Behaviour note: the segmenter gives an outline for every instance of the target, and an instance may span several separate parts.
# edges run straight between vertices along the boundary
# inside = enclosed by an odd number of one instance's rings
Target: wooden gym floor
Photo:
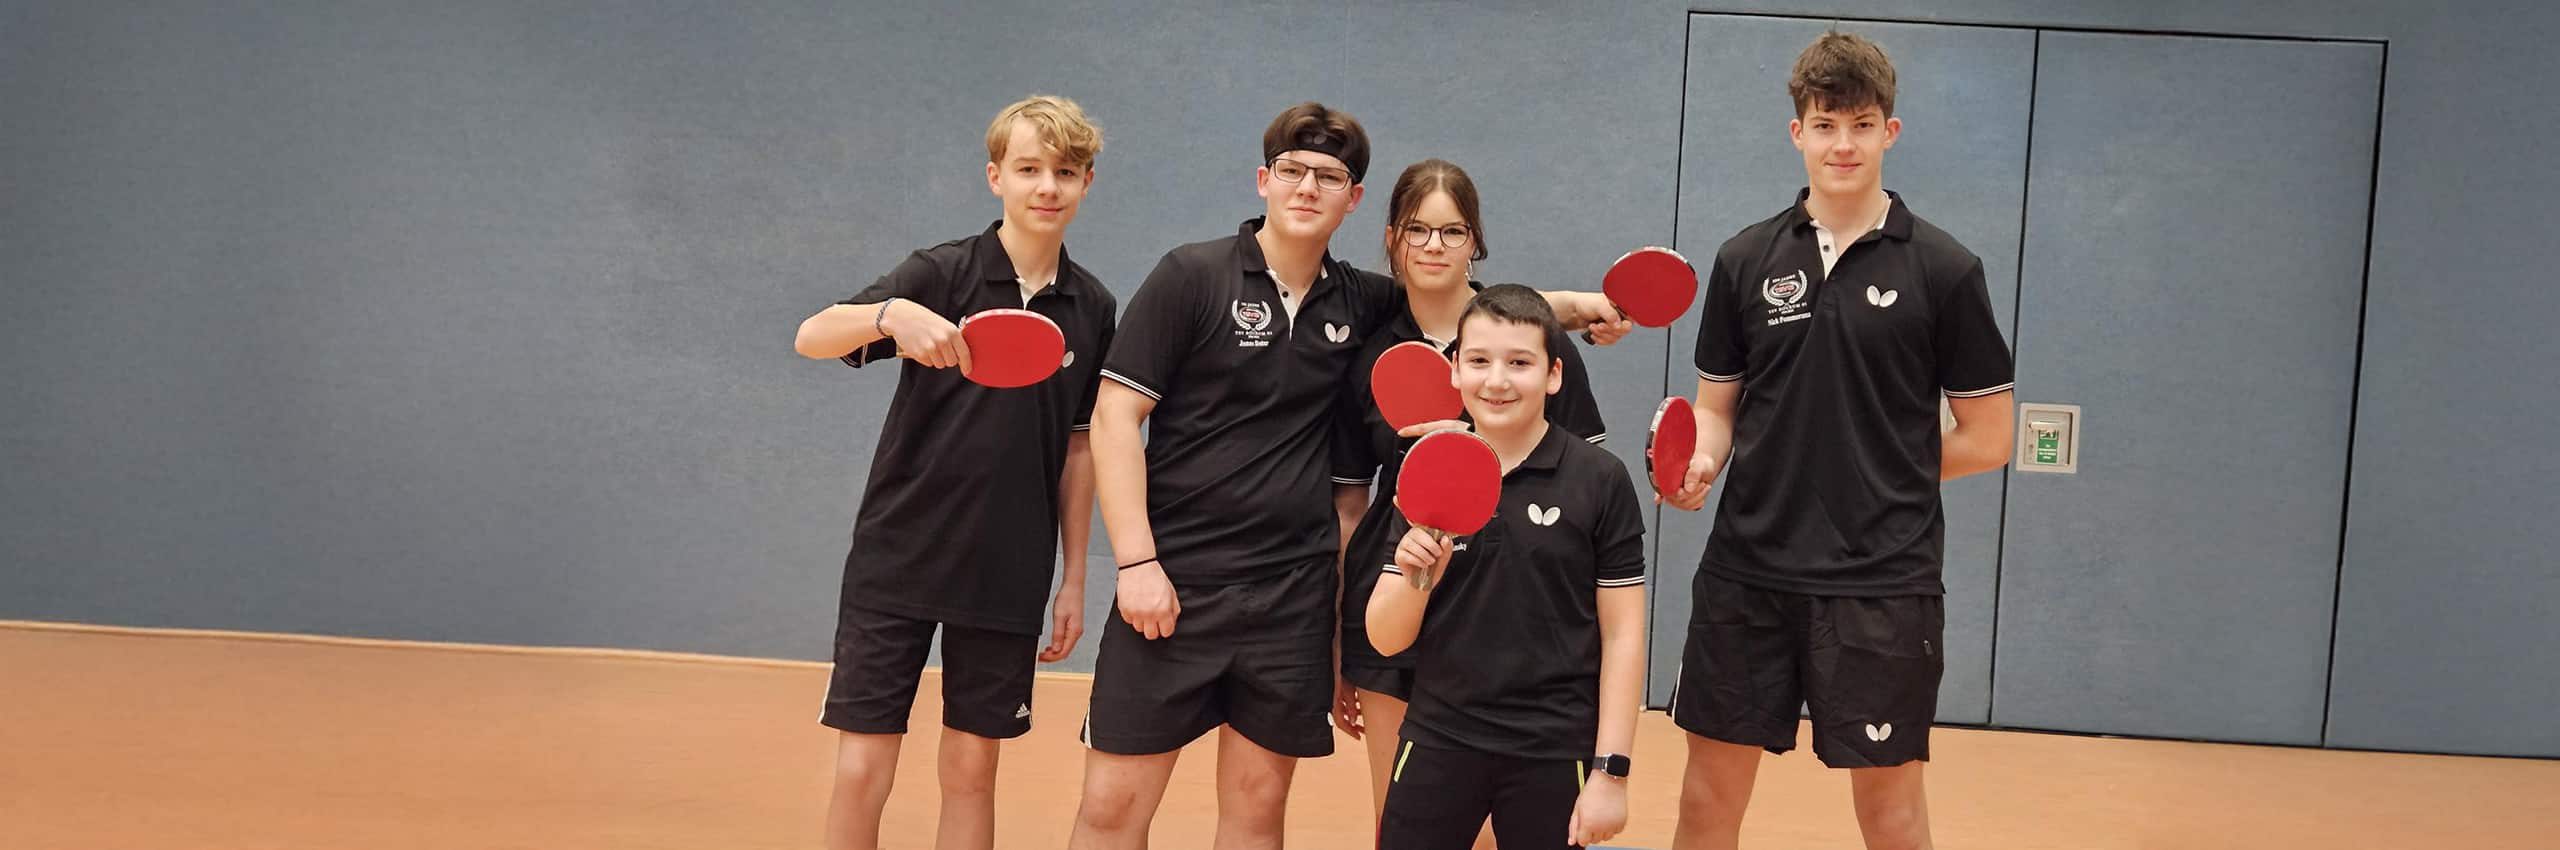
[[[536,650],[0,623],[0,848],[818,848],[834,734],[814,722],[828,673],[822,664],[581,650]],[[2560,761],[2385,754],[1939,729],[1930,774],[1936,841],[1949,850],[2052,848],[2560,848]],[[1038,682],[1035,731],[1005,748],[999,779],[1000,847],[1061,848],[1074,809],[1082,752],[1075,739],[1089,680],[1061,673]],[[1759,848],[1857,848],[1845,780],[1803,751],[1765,760],[1744,843]],[[1340,756],[1301,763],[1290,809],[1290,847],[1367,848],[1368,783],[1356,745],[1344,738]],[[1682,738],[1661,713],[1647,713],[1640,727],[1630,827],[1616,845],[1666,848],[1674,819]],[[887,847],[930,847],[935,800],[932,753],[939,686],[928,672],[886,826]],[[1185,756],[1154,829],[1157,848],[1205,848],[1214,811],[1209,752],[1197,746]]]

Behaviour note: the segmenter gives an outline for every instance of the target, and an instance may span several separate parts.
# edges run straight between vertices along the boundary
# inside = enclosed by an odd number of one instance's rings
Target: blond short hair
[[[1102,132],[1073,100],[1051,95],[1034,95],[1010,105],[998,113],[988,127],[986,141],[990,162],[1001,162],[1017,120],[1031,123],[1041,143],[1067,160],[1085,168],[1091,168],[1103,148]]]

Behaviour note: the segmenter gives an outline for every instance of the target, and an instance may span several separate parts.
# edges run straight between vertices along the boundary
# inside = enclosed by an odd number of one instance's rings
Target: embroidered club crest
[[[1809,278],[1801,269],[1790,275],[1765,279],[1762,287],[1764,300],[1773,307],[1780,308],[1790,307],[1801,302],[1809,288]]]
[[[1268,305],[1261,301],[1247,302],[1239,300],[1234,302],[1230,311],[1240,331],[1257,332],[1267,330],[1272,319]]]

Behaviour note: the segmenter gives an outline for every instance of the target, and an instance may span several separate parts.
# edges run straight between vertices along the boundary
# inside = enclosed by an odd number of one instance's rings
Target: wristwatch
[[[1593,757],[1591,772],[1605,774],[1615,778],[1626,779],[1631,771],[1631,760],[1629,756],[1621,754],[1598,754]]]

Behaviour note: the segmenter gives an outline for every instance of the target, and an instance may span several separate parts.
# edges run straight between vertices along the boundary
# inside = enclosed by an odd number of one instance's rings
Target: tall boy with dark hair
[[[1814,751],[1827,766],[1848,769],[1861,831],[1870,850],[1931,847],[1922,772],[1943,664],[1943,525],[1939,482],[2005,466],[2010,446],[2012,362],[1994,320],[1980,259],[1883,189],[1881,167],[1903,126],[1894,113],[1896,74],[1882,50],[1864,38],[1832,31],[1804,50],[1792,71],[1790,138],[1802,155],[1808,186],[1789,209],[1739,232],[1719,248],[1709,277],[1696,350],[1698,446],[1674,506],[1697,511],[1730,452],[1731,472],[1693,588],[1693,611],[1671,715],[1691,735],[1675,849],[1734,848],[1761,752],[1783,753],[1795,745],[1799,704],[1810,707]],[[1940,398],[1952,409],[1955,426],[1941,431]]]

